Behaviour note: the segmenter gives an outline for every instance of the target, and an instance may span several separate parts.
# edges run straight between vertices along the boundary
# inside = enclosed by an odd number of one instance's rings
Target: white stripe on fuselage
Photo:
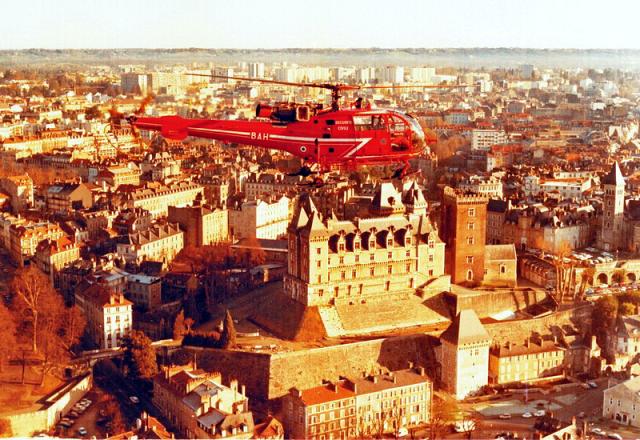
[[[205,128],[193,127],[188,128],[191,130],[198,130],[208,132],[227,134],[233,135],[244,136],[248,136],[251,134],[248,132],[234,131],[230,130],[214,129]]]
[[[344,157],[351,157],[368,143],[373,138],[324,138],[304,137],[290,136],[274,134],[269,134],[269,139],[293,142],[304,142],[315,143],[316,141],[319,143],[351,143],[358,142],[358,144],[350,150],[344,154]],[[214,129],[193,127],[191,130],[197,130],[201,131],[234,135],[243,136],[250,136],[250,132],[244,132],[218,129]]]

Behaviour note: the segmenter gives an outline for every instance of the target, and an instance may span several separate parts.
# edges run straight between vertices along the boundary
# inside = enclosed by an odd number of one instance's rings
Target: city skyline
[[[40,0],[26,5],[16,3],[3,6],[7,16],[24,16],[26,20],[14,20],[5,24],[5,37],[0,44],[0,50],[15,50],[31,48],[58,49],[99,48],[181,48],[190,47],[213,48],[368,48],[428,47],[433,48],[487,47],[603,49],[629,49],[638,48],[634,34],[634,19],[640,11],[640,4],[625,0],[616,0],[608,3],[609,15],[603,15],[600,3],[594,0],[558,2],[543,0],[534,5],[496,0],[481,3],[463,0],[454,4],[409,1],[401,8],[389,8],[387,4],[377,1],[340,3],[332,0],[314,3],[315,7],[286,0],[275,5],[252,1],[233,5],[199,0],[154,2],[142,1],[127,2],[120,0],[110,3],[109,8],[97,8],[97,3],[66,0],[53,4]]]

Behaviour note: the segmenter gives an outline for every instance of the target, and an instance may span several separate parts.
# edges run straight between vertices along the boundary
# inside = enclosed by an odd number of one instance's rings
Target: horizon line
[[[36,47],[14,48],[6,48],[0,49],[0,51],[21,51],[38,50],[47,51],[70,50],[233,50],[237,51],[250,50],[276,51],[287,50],[370,50],[374,49],[383,50],[476,50],[493,50],[498,49],[505,50],[544,50],[551,51],[555,50],[562,51],[566,50],[585,51],[640,51],[640,47],[624,47],[620,48],[600,47],[579,48],[575,47],[533,47],[511,46],[472,46],[430,47],[425,46],[389,47],[372,46],[368,47],[279,47],[275,48],[253,47],[209,47],[187,46],[175,47],[70,47],[60,47],[54,48]]]

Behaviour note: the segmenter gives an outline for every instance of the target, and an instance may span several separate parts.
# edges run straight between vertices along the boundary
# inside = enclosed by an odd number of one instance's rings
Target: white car
[[[601,429],[597,427],[595,427],[591,429],[591,433],[593,434],[600,435],[605,435],[605,432]]]
[[[501,419],[510,419],[512,418],[511,414],[507,413],[502,413],[504,414],[500,414],[499,417]]]
[[[130,396],[129,399],[132,403],[137,404],[140,402],[139,398],[136,396]]]
[[[539,417],[541,417],[545,415],[545,410],[541,410],[543,409],[535,411],[534,416]]]
[[[623,438],[620,434],[616,433],[609,433],[607,436],[608,438],[616,440],[623,440]]]
[[[87,435],[87,431],[85,427],[80,427],[78,430],[78,434],[83,435],[81,436]]]
[[[526,412],[522,414],[522,417],[525,418],[531,418],[534,416],[530,413],[532,412]]]

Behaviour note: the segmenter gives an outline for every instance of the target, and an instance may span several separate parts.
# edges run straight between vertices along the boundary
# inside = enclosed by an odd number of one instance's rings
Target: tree
[[[225,314],[224,325],[220,340],[220,347],[226,349],[232,349],[236,347],[236,332],[233,320],[230,311],[227,309]]]
[[[442,399],[434,396],[432,407],[431,419],[428,425],[431,439],[435,439],[441,437],[443,433],[445,433],[448,425],[455,421],[459,410],[457,403],[453,400],[449,399]]]
[[[599,345],[605,353],[608,352],[607,347],[607,336],[614,330],[618,311],[618,302],[616,298],[612,296],[606,296],[601,298],[595,303],[592,315],[592,334],[596,335],[597,341]]]
[[[109,433],[113,435],[118,434],[124,431],[126,426],[124,422],[123,417],[122,411],[115,397],[110,396],[110,399],[106,403],[104,407],[105,417],[110,420],[111,429]]]
[[[50,283],[49,278],[33,265],[28,268],[18,270],[15,275],[12,282],[12,287],[18,299],[17,306],[30,324],[31,330],[31,339],[33,352],[38,352],[38,343],[39,321],[46,315],[52,316],[60,313],[60,305],[64,306],[61,301],[56,301],[59,296],[52,287]]]
[[[3,371],[4,364],[11,351],[15,347],[16,341],[16,327],[13,316],[10,311],[4,304],[3,302],[0,302],[0,339],[3,343],[4,349],[0,351],[0,371]]]
[[[173,329],[173,339],[178,340],[182,338],[185,332],[185,324],[184,311],[181,309],[176,318],[174,322]]]
[[[151,344],[152,341],[141,331],[135,330],[124,337],[122,343],[124,350],[124,363],[127,368],[129,376],[141,379],[151,379],[158,371],[155,351]]]
[[[636,311],[636,309],[635,305],[629,302],[623,302],[619,307],[619,314],[625,316],[634,315]]]
[[[6,438],[9,437],[13,437],[11,423],[8,419],[4,418],[3,418],[1,419],[0,420],[0,437]]]

